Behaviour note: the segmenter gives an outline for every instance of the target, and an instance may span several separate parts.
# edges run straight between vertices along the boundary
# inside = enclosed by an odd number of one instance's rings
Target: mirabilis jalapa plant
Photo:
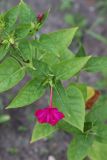
[[[16,96],[7,107],[6,109],[23,107],[32,103],[42,97],[47,89],[50,89],[50,104],[45,108],[35,111],[35,117],[37,121],[32,134],[31,142],[34,142],[43,138],[47,137],[57,131],[62,130],[69,133],[74,135],[74,137],[70,144],[68,148],[67,154],[68,160],[81,160],[88,156],[93,160],[106,160],[107,150],[107,127],[106,123],[104,123],[107,118],[107,101],[105,96],[101,96],[100,92],[87,85],[82,83],[78,83],[70,82],[67,87],[64,87],[63,82],[68,80],[73,77],[79,76],[80,72],[84,71],[87,72],[100,72],[107,71],[107,56],[99,56],[94,57],[86,55],[82,47],[80,49],[77,54],[73,54],[68,48],[72,40],[76,33],[78,28],[63,29],[58,31],[46,34],[38,35],[39,30],[43,27],[44,23],[48,16],[48,11],[44,13],[40,13],[37,17],[35,14],[27,4],[22,0],[18,5],[6,12],[0,14],[0,83],[0,93],[1,93],[10,89],[20,82],[26,74],[30,74],[30,80],[21,88],[19,92]],[[99,96],[99,100],[95,103],[98,98]]]

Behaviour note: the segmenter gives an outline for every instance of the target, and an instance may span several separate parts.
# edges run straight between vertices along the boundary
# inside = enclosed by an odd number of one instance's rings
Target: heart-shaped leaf
[[[65,114],[65,116],[64,120],[66,121],[73,126],[81,130],[82,132],[84,127],[85,113],[85,109],[84,98],[80,90],[74,86],[70,85],[66,90],[66,92],[60,82],[58,82],[55,86],[54,99],[54,101],[55,107],[56,105],[59,109],[60,110]]]

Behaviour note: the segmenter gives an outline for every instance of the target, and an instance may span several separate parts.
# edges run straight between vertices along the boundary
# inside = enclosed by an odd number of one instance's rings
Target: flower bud
[[[41,22],[43,20],[44,16],[44,14],[43,13],[39,13],[37,17],[38,22]]]

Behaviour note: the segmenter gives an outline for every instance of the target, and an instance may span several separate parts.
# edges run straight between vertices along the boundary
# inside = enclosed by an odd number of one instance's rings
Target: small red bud
[[[43,20],[44,16],[44,14],[43,13],[39,13],[37,16],[38,23],[39,22],[41,22]]]

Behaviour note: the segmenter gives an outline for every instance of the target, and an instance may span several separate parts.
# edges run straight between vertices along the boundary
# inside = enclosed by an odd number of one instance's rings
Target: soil
[[[31,144],[30,145],[30,140],[33,127],[35,123],[34,112],[36,108],[40,106],[47,105],[47,95],[40,100],[30,106],[28,106],[25,108],[9,110],[8,111],[4,110],[3,113],[7,113],[11,116],[11,120],[9,122],[0,125],[0,160],[67,160],[66,151],[69,142],[71,138],[71,136],[63,132],[58,132],[48,139],[42,140],[38,142]],[[68,25],[64,22],[64,18],[63,18],[66,11],[63,11],[59,10],[61,1],[55,0],[26,0],[26,2],[27,2],[32,6],[36,13],[47,10],[49,8],[51,8],[50,16],[49,17],[42,32],[46,32],[54,31],[57,29],[68,27]],[[80,13],[85,16],[88,21],[89,26],[92,25],[98,16],[98,14],[95,8],[97,1],[93,0],[75,0],[74,11]],[[85,48],[87,52],[96,55],[106,55],[107,51],[107,46],[89,36],[86,32],[84,35],[83,41]],[[6,106],[12,98],[17,92],[27,79],[26,77],[22,82],[13,89],[5,93],[0,95],[0,99],[3,101],[3,105]],[[20,1],[16,0],[1,0],[0,3],[0,12],[4,11],[5,10],[18,3]],[[97,81],[96,80],[99,75],[93,76],[90,74],[84,74],[84,76],[81,76],[81,81],[88,81],[89,84],[93,84]],[[102,34],[107,35],[107,31],[106,28],[107,24],[103,24],[103,25],[97,27],[95,30]]]

